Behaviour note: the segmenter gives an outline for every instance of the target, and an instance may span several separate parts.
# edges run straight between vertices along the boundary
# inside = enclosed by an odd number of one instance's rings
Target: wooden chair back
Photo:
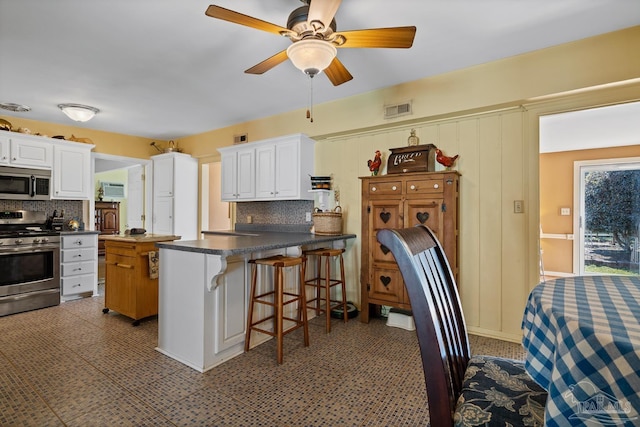
[[[432,231],[423,224],[412,228],[400,229],[384,229],[377,232],[377,240],[392,252],[402,274],[410,301],[420,348],[427,393],[431,426],[451,426],[457,399],[461,391],[462,383],[470,356],[470,348],[463,314],[455,281],[443,249]]]

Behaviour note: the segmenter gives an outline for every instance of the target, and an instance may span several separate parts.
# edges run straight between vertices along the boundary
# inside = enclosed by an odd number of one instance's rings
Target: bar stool
[[[277,364],[283,364],[283,336],[301,327],[304,331],[304,345],[309,347],[309,338],[307,316],[305,305],[304,269],[306,260],[304,257],[288,257],[280,255],[271,257],[258,259],[248,261],[252,266],[252,276],[249,309],[246,332],[245,347],[245,352],[249,352],[251,332],[254,330],[275,337],[277,341]],[[257,265],[269,266],[274,268],[274,289],[257,295]],[[298,294],[284,290],[284,267],[300,266],[300,285]],[[273,314],[253,322],[254,305],[257,303],[273,307]],[[297,318],[288,317],[284,315],[284,307],[297,301]],[[257,326],[272,319],[274,320],[274,327],[272,331]],[[284,320],[295,323],[284,331]]]
[[[326,320],[326,333],[331,332],[331,311],[342,306],[344,322],[346,323],[348,319],[347,303],[346,296],[346,287],[343,254],[345,249],[322,248],[311,250],[303,251],[303,256],[308,257],[315,256],[317,264],[316,271],[316,277],[304,281],[305,285],[315,287],[315,296],[311,299],[307,300],[307,308],[314,309],[317,316],[325,312]],[[340,278],[336,279],[332,278],[332,261],[339,256],[340,270]],[[341,286],[341,299],[331,299],[331,288],[337,286]],[[324,274],[322,271],[322,261],[324,257]],[[324,290],[324,297],[321,297],[321,290]],[[305,270],[306,268],[306,259],[305,261]]]

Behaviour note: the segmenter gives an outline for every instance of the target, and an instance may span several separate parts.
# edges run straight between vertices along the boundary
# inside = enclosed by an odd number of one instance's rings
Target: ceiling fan
[[[246,70],[245,73],[254,74],[262,74],[288,59],[298,68],[311,77],[323,71],[332,83],[336,86],[351,80],[352,76],[336,55],[336,48],[408,48],[412,46],[416,30],[415,26],[370,29],[343,31],[338,31],[334,17],[342,0],[301,0],[305,5],[296,9],[289,15],[286,28],[215,5],[210,5],[206,11],[207,16],[243,25],[287,37],[292,41],[292,45],[280,52]]]

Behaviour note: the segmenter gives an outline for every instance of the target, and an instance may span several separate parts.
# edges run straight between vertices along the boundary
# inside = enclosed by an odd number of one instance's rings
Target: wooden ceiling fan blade
[[[335,35],[344,37],[345,41],[342,45],[336,45],[337,48],[409,48],[412,46],[416,30],[416,26],[408,26],[404,27],[399,27],[342,31],[336,33]]]
[[[312,0],[309,6],[307,21],[310,23],[315,21],[319,21],[323,23],[324,27],[329,27],[341,3],[341,0]]]
[[[291,31],[286,28],[237,12],[214,5],[210,5],[207,9],[205,13],[208,16],[219,19],[238,24],[279,35],[291,34]]]
[[[339,59],[335,57],[329,66],[324,71],[324,72],[335,87],[353,79],[353,77]]]
[[[252,74],[262,74],[276,66],[287,60],[288,58],[286,50],[284,50],[246,70],[245,69],[245,73]]]

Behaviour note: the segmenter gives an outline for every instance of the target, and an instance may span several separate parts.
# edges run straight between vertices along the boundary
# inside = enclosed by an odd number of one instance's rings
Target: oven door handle
[[[35,197],[36,193],[36,178],[33,174],[31,177],[31,186],[30,197]]]
[[[0,246],[0,255],[7,254],[11,254],[17,252],[26,252],[31,253],[42,252],[46,252],[59,249],[59,246],[54,244],[44,244],[33,247],[35,246],[25,245]]]

